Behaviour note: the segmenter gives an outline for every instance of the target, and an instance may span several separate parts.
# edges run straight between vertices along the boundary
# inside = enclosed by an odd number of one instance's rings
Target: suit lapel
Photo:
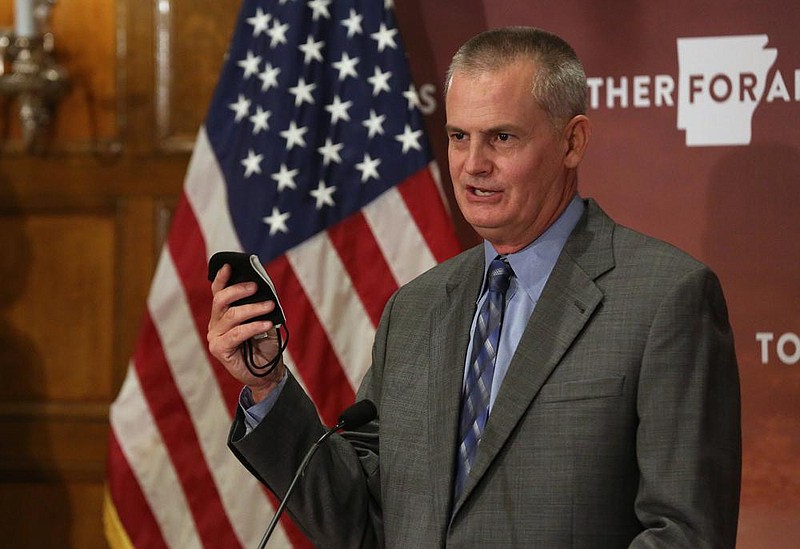
[[[429,400],[428,404],[429,420],[429,459],[434,499],[434,511],[437,524],[447,524],[450,507],[450,496],[454,479],[454,468],[464,364],[470,329],[480,285],[483,278],[483,246],[478,246],[468,253],[472,254],[465,263],[464,268],[455,272],[445,285],[446,297],[433,310],[431,320],[431,349],[429,373]]]
[[[474,464],[460,501],[456,503],[455,513],[469,495],[498,454],[544,384],[602,300],[603,294],[594,282],[595,278],[613,267],[611,241],[613,222],[590,200],[586,213],[571,235],[551,274],[518,346],[485,428]]]

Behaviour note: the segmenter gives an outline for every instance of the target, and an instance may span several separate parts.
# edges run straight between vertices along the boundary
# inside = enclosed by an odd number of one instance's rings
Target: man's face
[[[446,108],[450,172],[458,205],[465,218],[482,237],[490,241],[500,253],[510,253],[519,250],[534,240],[556,219],[575,192],[576,177],[564,163],[570,148],[564,132],[555,130],[545,111],[537,104],[531,93],[535,65],[529,61],[521,60],[487,73],[454,72],[446,98]]]

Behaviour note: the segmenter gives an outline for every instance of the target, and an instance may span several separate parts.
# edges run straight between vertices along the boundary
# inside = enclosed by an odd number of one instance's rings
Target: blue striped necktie
[[[505,296],[513,271],[504,258],[496,257],[490,265],[487,278],[488,284],[487,296],[478,315],[473,340],[472,359],[466,374],[459,428],[459,442],[454,502],[460,496],[473,463],[481,436],[488,417],[491,388],[505,304]]]

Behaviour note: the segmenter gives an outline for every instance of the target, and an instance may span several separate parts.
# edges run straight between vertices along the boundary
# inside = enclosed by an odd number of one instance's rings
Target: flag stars
[[[393,49],[397,49],[397,45],[394,38],[397,33],[397,29],[388,29],[384,23],[380,23],[379,31],[370,35],[377,43],[378,52],[382,52],[387,46]]]
[[[288,229],[286,222],[292,215],[288,212],[282,213],[277,207],[273,207],[271,215],[263,218],[262,221],[269,226],[269,233],[271,237],[278,233],[288,233]]]
[[[343,81],[347,76],[351,76],[354,78],[358,78],[358,74],[355,67],[359,62],[360,58],[350,58],[347,52],[343,52],[342,56],[340,60],[332,63],[332,66],[339,71],[338,81]]]
[[[244,94],[239,94],[236,102],[229,104],[229,108],[235,112],[235,122],[239,122],[249,114],[249,109],[252,102],[243,95]]]
[[[244,74],[242,78],[247,79],[254,74],[257,74],[259,70],[259,65],[261,61],[261,57],[255,55],[252,51],[248,50],[246,58],[237,62],[237,65],[244,69]]]
[[[366,183],[369,179],[371,177],[377,180],[380,178],[377,168],[381,163],[380,158],[372,159],[368,153],[365,153],[363,161],[355,165],[356,169],[361,172],[361,182]]]
[[[307,102],[312,105],[315,103],[311,93],[316,87],[316,83],[306,83],[304,78],[300,77],[297,85],[288,89],[290,93],[296,97],[294,103],[297,108],[304,102]]]
[[[324,47],[325,43],[324,41],[314,42],[313,36],[309,35],[305,43],[298,46],[298,48],[304,55],[304,64],[306,65],[310,64],[312,60],[323,62],[323,57],[321,51],[322,47]]]
[[[274,87],[278,88],[279,86],[277,78],[281,71],[280,67],[273,67],[271,63],[266,63],[265,69],[257,76],[262,82],[261,90],[265,92]]]
[[[343,184],[332,177],[343,169],[349,174],[350,184],[362,189],[383,187],[389,167],[383,163],[387,158],[376,150],[351,151],[350,140],[367,138],[372,145],[388,144],[389,154],[415,155],[426,145],[424,133],[418,124],[403,121],[403,100],[410,111],[421,108],[421,98],[417,89],[398,73],[384,56],[402,54],[399,30],[390,22],[373,21],[356,6],[334,11],[338,4],[331,0],[277,0],[273,5],[292,2],[316,23],[329,26],[334,33],[321,35],[310,29],[299,34],[294,26],[282,23],[289,19],[262,6],[247,12],[243,31],[246,38],[257,38],[257,46],[244,47],[234,58],[236,76],[242,87],[232,90],[225,102],[228,124],[245,133],[247,142],[230,161],[244,191],[265,185],[274,200],[255,217],[263,222],[262,231],[277,239],[289,238],[299,231],[301,221],[312,215],[332,220],[338,216],[345,197]],[[355,81],[363,82],[359,92],[373,103],[381,98],[400,97],[400,119],[392,126],[389,111],[379,106],[364,105],[360,110],[358,99],[348,92]],[[282,139],[276,144],[283,157],[273,157],[275,153],[261,145],[265,135]],[[271,100],[283,95],[288,108],[276,110]],[[339,86],[324,94],[321,81],[326,78]],[[284,63],[292,60],[300,71],[290,76]],[[312,118],[321,122],[328,135],[316,133]],[[376,0],[379,6],[392,0]]]
[[[282,163],[278,172],[271,174],[271,178],[278,183],[277,189],[279,192],[287,189],[295,190],[297,187],[294,178],[298,175],[299,171],[298,169],[288,169],[286,165]]]
[[[316,200],[316,209],[321,210],[323,206],[327,206],[334,207],[335,203],[332,197],[333,193],[337,190],[335,186],[326,186],[325,181],[319,181],[317,189],[310,191],[310,195]]]
[[[348,18],[341,21],[341,24],[347,28],[347,37],[352,38],[356,34],[363,34],[362,24],[363,20],[363,16],[356,13],[355,9],[350,9],[350,14]]]
[[[404,155],[411,149],[422,150],[419,140],[422,134],[421,130],[412,130],[410,126],[406,123],[403,133],[395,136],[395,139],[402,144],[402,151]]]
[[[263,130],[268,130],[269,128],[268,120],[271,115],[271,111],[264,111],[259,105],[257,108],[256,113],[248,119],[253,123],[253,128],[252,132],[255,136]]]
[[[319,153],[323,156],[323,166],[328,166],[332,162],[339,164],[341,164],[342,160],[339,153],[344,146],[344,145],[340,143],[334,144],[330,138],[326,138],[325,144],[317,149]]]
[[[368,129],[368,136],[370,139],[377,135],[384,135],[383,124],[386,118],[386,115],[377,115],[373,109],[371,109],[369,118],[363,121],[362,125]]]
[[[288,31],[289,27],[289,23],[281,24],[276,18],[271,29],[267,30],[267,34],[271,37],[270,46],[271,48],[275,48],[279,44],[287,44],[286,32]]]
[[[265,14],[261,8],[257,8],[255,16],[246,19],[247,23],[253,27],[253,37],[257,37],[263,32],[267,31],[269,22],[271,18],[271,14]]]
[[[331,115],[331,124],[335,125],[339,120],[350,121],[350,117],[347,110],[353,105],[353,101],[342,102],[339,96],[335,95],[332,103],[324,107]]]
[[[263,159],[263,155],[257,154],[251,149],[248,150],[248,155],[245,159],[241,160],[241,165],[245,166],[245,172],[244,177],[249,178],[253,174],[261,174],[262,172],[260,165]]]
[[[391,89],[388,82],[392,75],[391,71],[383,72],[377,65],[374,70],[374,75],[366,79],[373,87],[372,93],[373,97],[378,96],[383,91],[390,92]]]
[[[290,123],[289,128],[280,132],[279,133],[281,137],[285,138],[287,142],[286,146],[287,150],[291,150],[295,146],[306,147],[306,143],[304,137],[308,130],[308,127],[298,127],[293,119]]]
[[[307,5],[307,6],[313,10],[312,19],[313,21],[317,21],[319,17],[323,17],[329,19],[331,18],[328,8],[332,0],[310,0]]]

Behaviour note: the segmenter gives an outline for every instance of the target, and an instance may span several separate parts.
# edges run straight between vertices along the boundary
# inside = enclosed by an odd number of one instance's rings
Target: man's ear
[[[587,116],[583,115],[576,115],[567,123],[563,134],[566,145],[566,152],[564,160],[566,168],[576,168],[581,161],[587,148],[591,133],[591,123]]]

